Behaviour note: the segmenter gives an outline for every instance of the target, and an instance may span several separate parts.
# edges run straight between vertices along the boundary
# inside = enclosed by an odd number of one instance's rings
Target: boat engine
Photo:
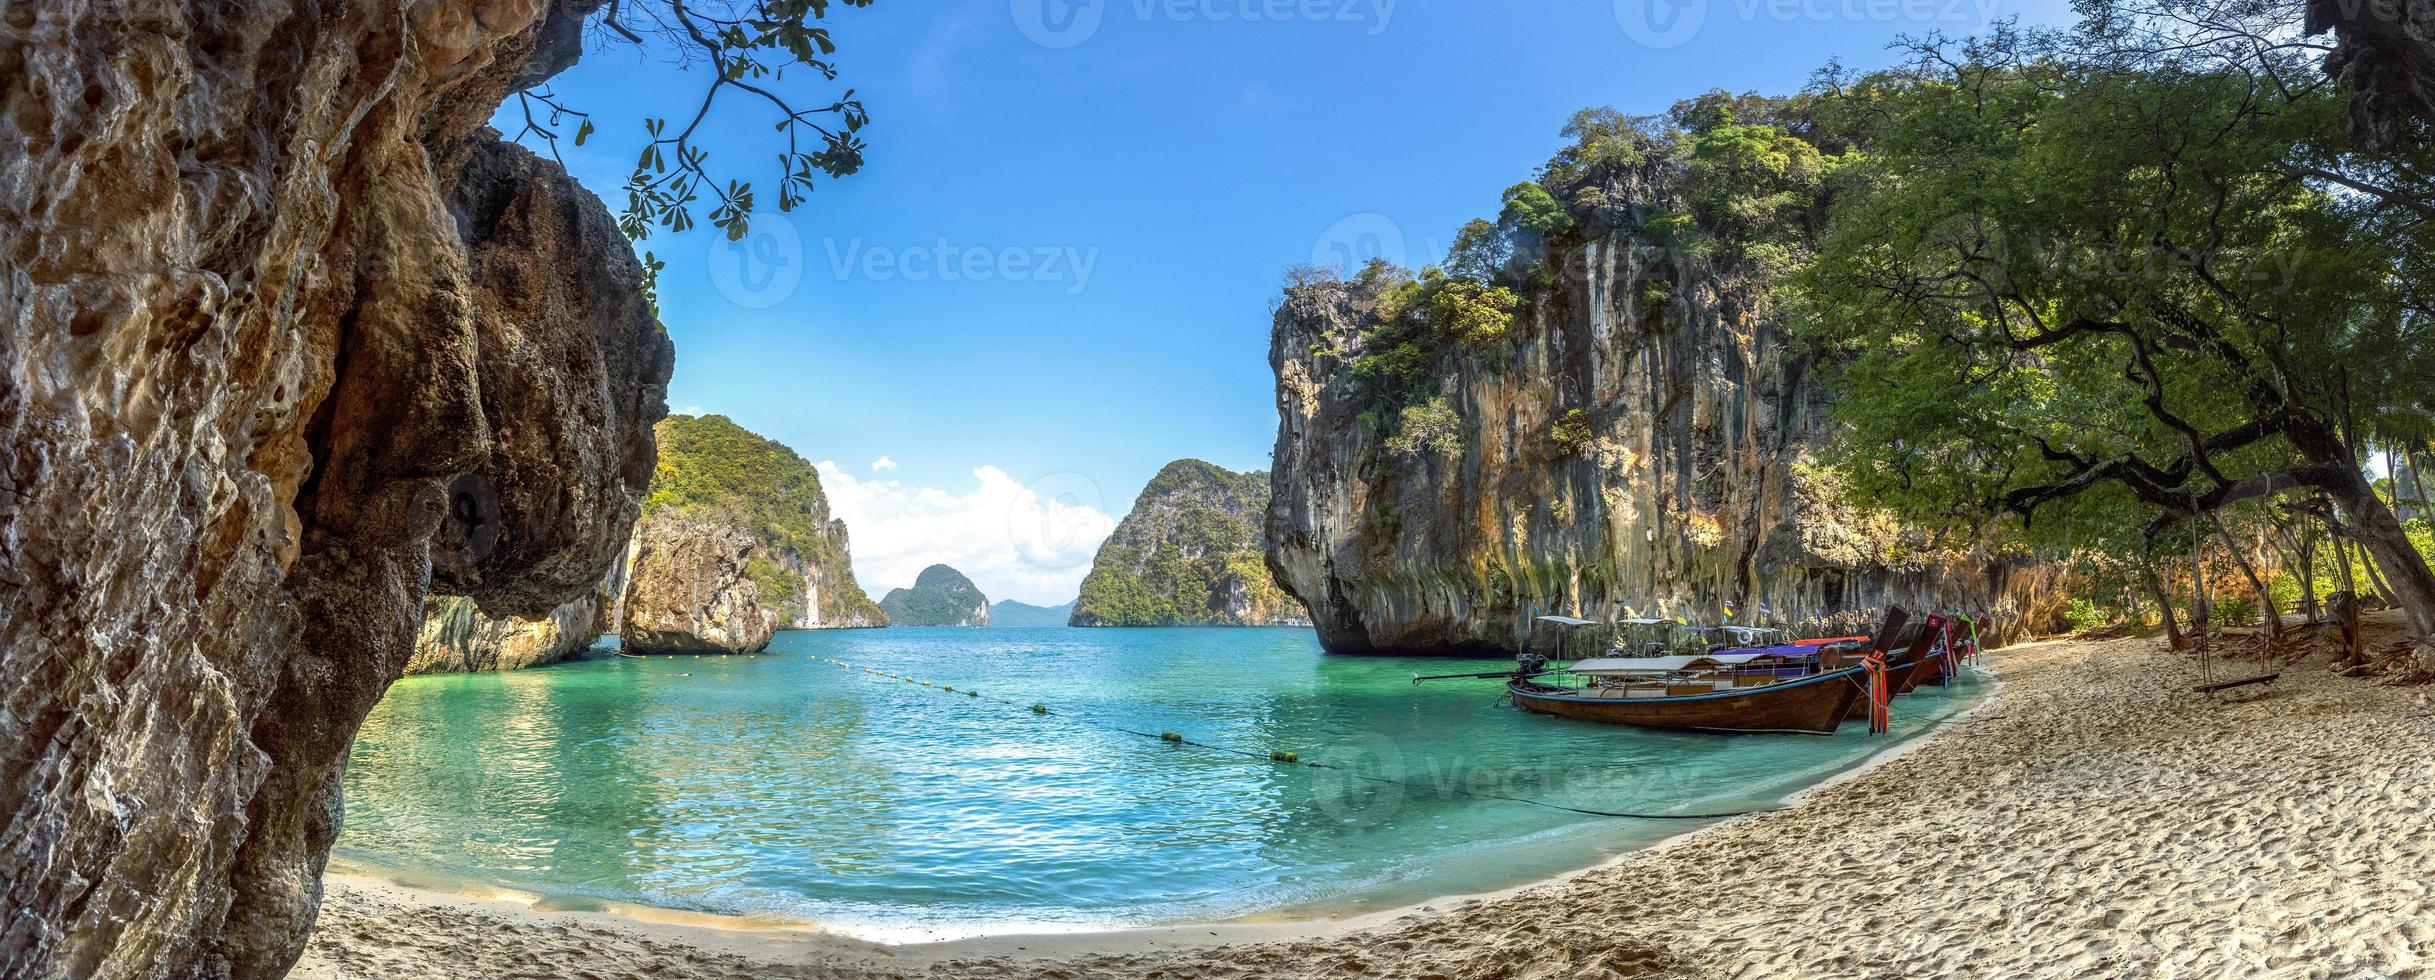
[[[1525,653],[1518,656],[1516,675],[1518,677],[1533,675],[1544,671],[1549,662],[1549,658],[1544,655],[1532,653]]]

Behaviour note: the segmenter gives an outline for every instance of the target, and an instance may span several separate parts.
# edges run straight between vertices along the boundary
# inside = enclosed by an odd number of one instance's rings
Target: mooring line
[[[1782,807],[1719,813],[1684,814],[1605,811],[1563,805],[1522,797],[1480,792],[1453,787],[1428,787],[1403,779],[1365,774],[1343,766],[1301,759],[1294,753],[1278,750],[1263,755],[1255,751],[1197,741],[1173,732],[1152,733],[1129,728],[1119,723],[1094,718],[1087,714],[1055,710],[1039,702],[1027,705],[970,689],[941,684],[817,656],[816,661],[882,678],[916,684],[932,690],[1010,706],[1026,708],[1036,714],[1062,718],[1071,723],[1164,742],[1218,752],[1269,763],[1335,771],[1352,778],[1424,792],[1432,788],[1445,793],[1477,799],[1516,803],[1589,816],[1649,820],[1718,820],[1778,810]]]

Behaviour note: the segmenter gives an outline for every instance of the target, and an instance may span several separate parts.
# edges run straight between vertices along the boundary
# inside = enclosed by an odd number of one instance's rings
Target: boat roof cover
[[[1680,672],[1686,670],[1741,666],[1764,659],[1782,660],[1781,654],[1753,652],[1709,655],[1688,655],[1635,658],[1601,658],[1578,661],[1568,671],[1572,673],[1598,675],[1642,675]]]
[[[1740,666],[1763,660],[1781,660],[1785,658],[1780,653],[1762,650],[1746,650],[1726,653],[1712,654],[1705,658],[1722,666]]]
[[[1579,626],[1592,625],[1594,621],[1572,617],[1556,615],[1544,615],[1537,618],[1541,621],[1570,626]]]

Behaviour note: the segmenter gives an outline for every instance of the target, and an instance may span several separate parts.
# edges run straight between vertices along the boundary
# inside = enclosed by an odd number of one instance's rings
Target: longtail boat
[[[1938,654],[1939,666],[1921,682],[1931,686],[1943,687],[1959,676],[1964,664],[1976,656],[1978,652],[1976,621],[1968,617],[1957,617],[1948,627],[1948,633]]]
[[[1868,664],[1842,664],[1837,649],[1784,644],[1773,647],[1674,657],[1606,658],[1582,661],[1565,668],[1546,669],[1545,660],[1528,661],[1508,681],[1508,695],[1517,707],[1533,712],[1574,719],[1652,728],[1721,732],[1833,734],[1857,704],[1865,711]],[[1908,613],[1890,608],[1875,647],[1880,649],[1906,622]],[[1540,679],[1572,677],[1570,686]],[[1830,667],[1820,659],[1831,654],[1838,658]]]
[[[1936,629],[1942,620],[1941,616],[1931,615],[1928,621],[1909,630],[1903,630],[1895,637],[1880,637],[1874,648],[1885,654],[1889,692],[1895,697],[1911,690],[1918,683],[1922,667],[1929,661]],[[1861,720],[1868,717],[1870,706],[1865,699],[1853,706],[1846,720]],[[1903,646],[1899,652],[1889,652],[1895,644]]]
[[[1891,607],[1875,638],[1856,645],[1849,637],[1802,643],[1773,628],[1688,626],[1670,621],[1624,620],[1618,626],[1725,632],[1744,646],[1713,645],[1703,654],[1599,657],[1558,666],[1547,656],[1525,652],[1512,670],[1413,677],[1413,682],[1461,679],[1505,679],[1508,697],[1522,710],[1571,719],[1663,729],[1718,732],[1833,734],[1846,719],[1873,717],[1871,688],[1879,688],[1887,699],[1915,685],[1937,637],[1945,632],[1943,616],[1906,632],[1907,611]],[[1537,619],[1562,628],[1594,624],[1576,617],[1544,615]],[[1628,640],[1615,644],[1616,652],[1674,646],[1662,641],[1644,645]],[[1884,656],[1898,637],[1906,647],[1898,657]]]
[[[1581,687],[1559,686],[1524,677],[1509,681],[1508,692],[1515,706],[1532,712],[1579,720],[1653,728],[1721,732],[1832,734],[1863,693],[1864,665],[1754,686],[1741,686],[1733,675],[1720,669],[1704,680],[1683,676],[1708,665],[1695,663],[1650,665],[1619,658],[1583,662],[1564,672],[1587,676],[1593,681]],[[1716,661],[1715,656],[1678,659]]]
[[[1911,693],[1928,677],[1941,669],[1939,646],[1946,632],[1946,618],[1940,614],[1931,614],[1922,626],[1910,649],[1906,652],[1907,669],[1900,671],[1891,678],[1895,682],[1894,693],[1898,695]]]

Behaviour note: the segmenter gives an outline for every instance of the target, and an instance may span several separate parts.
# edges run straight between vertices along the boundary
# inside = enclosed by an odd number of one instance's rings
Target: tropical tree
[[[2380,149],[2428,145],[2435,130],[2435,32],[2423,7],[2393,0],[2140,0],[2074,0],[2083,20],[2073,49],[2082,56],[2133,65],[2198,64],[2270,76],[2287,93],[2334,87],[2345,93],[2350,135],[2360,147]]]
[[[2057,58],[2053,49],[2004,31],[1959,48],[1931,42],[1904,68],[1857,78],[1828,75],[1822,112],[1865,138],[1863,153],[1838,170],[1829,230],[1802,280],[1810,335],[1845,364],[1846,475],[1857,485],[2037,518],[2102,488],[2144,507],[2150,535],[2190,520],[2212,526],[2227,507],[2296,494],[2321,494],[2337,506],[2334,527],[2370,553],[2420,632],[2435,630],[2435,578],[2364,471],[2368,435],[2425,418],[2435,352],[2421,335],[2427,309],[2411,276],[2413,235],[2397,233],[2396,203],[2302,171],[2312,162],[2349,166],[2342,101],[2333,93],[2293,94],[2259,73],[2164,66],[2135,70]]]
[[[816,87],[837,81],[836,49],[825,21],[831,6],[868,7],[873,0],[606,0],[589,16],[581,43],[597,47],[631,47],[665,59],[678,70],[707,68],[700,100],[684,118],[645,118],[637,162],[625,186],[627,201],[618,218],[621,231],[634,240],[647,238],[655,227],[681,233],[696,224],[696,207],[708,206],[708,219],[732,241],[745,237],[758,199],[751,182],[713,173],[708,148],[698,140],[706,120],[725,100],[744,99],[768,112],[779,140],[776,187],[779,210],[791,211],[812,191],[816,176],[844,177],[860,170],[865,145],[859,133],[870,121],[853,88],[830,94]],[[555,154],[562,134],[575,145],[585,145],[597,129],[588,111],[569,104],[548,85],[547,78],[567,63],[530,73],[515,96],[523,123],[510,138],[544,144]]]

